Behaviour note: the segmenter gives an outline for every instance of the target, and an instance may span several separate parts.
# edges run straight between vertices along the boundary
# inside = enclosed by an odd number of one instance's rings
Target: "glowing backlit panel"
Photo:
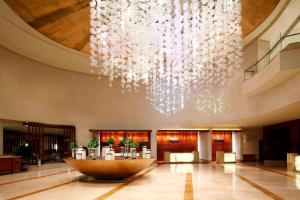
[[[236,162],[236,154],[234,153],[224,153],[224,163],[229,163]]]
[[[170,153],[170,160],[171,164],[173,162],[193,162],[194,160],[194,153],[190,152],[192,153]]]
[[[300,156],[299,155],[295,157],[295,167],[296,171],[300,172]]]

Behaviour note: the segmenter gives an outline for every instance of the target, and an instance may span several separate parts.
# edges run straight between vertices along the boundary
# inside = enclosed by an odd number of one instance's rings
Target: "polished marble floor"
[[[255,199],[259,200],[270,199],[300,199],[300,173],[288,172],[284,169],[267,167],[257,164],[231,164],[219,165],[213,164],[190,164],[154,165],[133,178],[120,181],[102,181],[87,177],[69,168],[64,164],[51,164],[40,167],[32,167],[29,171],[16,174],[0,175],[0,199],[46,200],[50,199],[61,200],[89,200],[96,199],[100,200],[104,199],[111,200],[172,200],[196,200],[205,199],[209,200],[214,199],[222,200],[239,199]]]

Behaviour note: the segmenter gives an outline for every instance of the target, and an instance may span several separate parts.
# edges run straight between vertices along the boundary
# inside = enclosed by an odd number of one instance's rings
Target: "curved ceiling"
[[[89,53],[89,0],[14,0],[5,0],[5,1],[13,11],[17,13],[20,17],[32,27],[49,38],[65,46],[85,53]],[[241,0],[242,4],[242,17],[241,24],[244,38],[246,36],[258,27],[270,14],[276,7],[280,0]]]

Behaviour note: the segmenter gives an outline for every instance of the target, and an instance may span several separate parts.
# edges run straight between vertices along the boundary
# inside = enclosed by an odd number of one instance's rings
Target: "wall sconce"
[[[171,137],[167,139],[169,140],[168,141],[172,143],[176,143],[179,142],[179,137]]]
[[[214,141],[218,143],[224,142],[224,138],[222,137],[217,136],[217,137],[214,138]]]

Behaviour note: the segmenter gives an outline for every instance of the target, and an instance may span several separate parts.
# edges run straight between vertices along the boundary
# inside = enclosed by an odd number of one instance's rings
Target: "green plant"
[[[119,145],[122,146],[126,146],[124,145],[128,144],[128,142],[129,142],[127,137],[123,137],[122,140],[121,140]]]
[[[98,145],[98,139],[96,138],[92,138],[88,145],[89,148],[96,148]]]
[[[78,147],[77,141],[75,139],[75,141],[70,143],[70,148],[73,149]]]
[[[139,144],[142,149],[143,146],[147,146],[147,142],[143,141],[139,142]]]
[[[129,146],[132,148],[136,148],[137,147],[137,143],[135,141],[131,140],[130,142],[129,140]]]
[[[107,141],[107,145],[108,143],[109,145],[112,144],[113,146],[114,142],[114,139],[110,137]]]

